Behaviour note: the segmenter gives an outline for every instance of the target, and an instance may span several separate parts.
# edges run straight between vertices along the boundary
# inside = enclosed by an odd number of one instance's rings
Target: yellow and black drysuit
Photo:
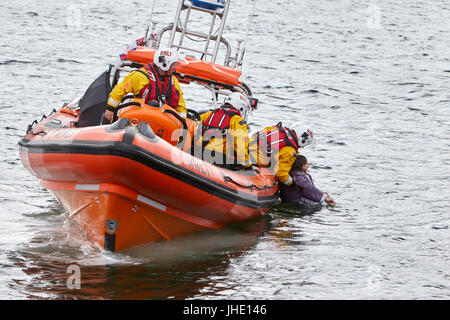
[[[159,77],[157,72],[154,66],[150,64],[132,72],[125,77],[122,82],[118,83],[114,88],[109,96],[107,109],[111,111],[120,104],[121,99],[127,94],[132,93],[145,100],[145,104],[153,100],[159,100],[163,96],[165,103],[166,103],[175,109],[184,117],[186,117],[186,104],[178,80],[175,76],[168,77],[164,77],[163,82]]]
[[[197,139],[197,145],[202,146],[204,155],[203,159],[207,161],[206,156],[207,152],[214,158],[212,162],[219,165],[223,165],[227,167],[235,165],[241,165],[245,168],[251,168],[252,164],[249,157],[248,144],[249,141],[247,124],[241,116],[240,112],[229,104],[226,104],[221,107],[207,112],[200,115],[202,126],[202,136]]]
[[[249,146],[250,157],[254,165],[258,165],[258,167],[271,167],[278,181],[286,185],[291,185],[293,181],[289,173],[293,164],[295,161],[299,146],[297,135],[293,130],[283,127],[281,123],[279,123],[275,126],[267,127],[253,135],[250,139]]]

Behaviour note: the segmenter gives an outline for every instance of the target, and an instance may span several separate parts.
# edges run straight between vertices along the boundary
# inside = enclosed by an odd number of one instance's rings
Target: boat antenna
[[[154,11],[155,5],[155,4],[157,0],[153,0],[153,3],[151,11],[150,16],[149,22],[147,27],[144,39],[146,42],[148,39],[148,34],[149,32],[150,26],[152,23],[152,16]]]
[[[250,30],[252,23],[254,13],[256,5],[257,0],[254,0],[252,12],[249,18],[249,22],[245,39],[243,48],[242,53],[239,60],[239,63],[242,67],[242,63],[243,57],[244,56],[247,43]]]

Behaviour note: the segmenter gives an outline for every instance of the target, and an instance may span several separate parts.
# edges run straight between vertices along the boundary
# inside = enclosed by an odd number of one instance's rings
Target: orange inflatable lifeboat
[[[121,250],[144,243],[166,239],[203,230],[220,228],[228,223],[242,221],[265,213],[277,198],[277,185],[272,173],[266,169],[239,171],[227,170],[206,162],[190,154],[189,150],[196,127],[196,121],[182,118],[168,106],[161,108],[144,105],[141,100],[134,99],[123,104],[117,121],[112,124],[78,128],[79,112],[76,102],[70,103],[41,120],[30,125],[24,138],[19,142],[21,159],[25,167],[40,180],[43,187],[52,191],[72,219],[76,219],[87,237],[106,250],[113,251]]]

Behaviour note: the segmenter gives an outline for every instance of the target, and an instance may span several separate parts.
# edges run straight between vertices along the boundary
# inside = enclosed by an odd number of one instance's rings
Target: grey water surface
[[[260,218],[214,231],[182,237],[171,241],[145,245],[118,253],[103,252],[86,239],[75,222],[68,219],[60,205],[20,163],[18,144],[28,124],[73,98],[82,95],[91,82],[134,40],[144,35],[152,2],[143,0],[103,1],[12,1],[0,0],[0,135],[1,139],[0,182],[0,299],[450,299],[450,49],[450,3],[441,0],[405,1],[320,0],[314,1],[258,0],[248,39],[242,77],[261,101],[259,110],[253,113],[250,122],[252,132],[277,122],[310,125],[317,136],[317,148],[302,150],[309,160],[316,185],[336,200],[338,206],[308,209],[279,205]],[[253,2],[233,1],[224,35],[234,48],[237,39],[245,37]],[[172,22],[177,1],[157,0],[154,15],[160,27]],[[209,100],[197,90],[183,86],[189,108],[200,110],[208,107]],[[67,286],[69,266],[79,266],[81,281],[80,289]],[[199,18],[194,18],[192,26],[210,25]]]

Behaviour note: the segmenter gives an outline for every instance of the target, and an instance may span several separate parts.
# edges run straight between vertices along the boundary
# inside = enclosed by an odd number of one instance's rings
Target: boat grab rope
[[[243,185],[239,183],[234,180],[229,176],[224,176],[225,181],[227,182],[231,182],[238,186],[242,188],[246,188],[250,190],[250,191],[257,190],[261,190],[274,189],[277,184],[277,182],[273,182],[275,183],[271,186],[269,185],[264,185],[261,187],[259,187],[254,184],[247,185]]]
[[[47,133],[43,130],[41,130],[37,132],[34,132],[32,129],[33,126],[39,122],[37,121],[38,120],[34,120],[31,124],[28,125],[26,133],[29,134],[35,135],[42,134],[40,135],[44,135]],[[42,117],[40,121],[38,121],[41,122],[52,114],[57,112],[56,109],[53,109],[50,114],[46,116],[45,113]]]

